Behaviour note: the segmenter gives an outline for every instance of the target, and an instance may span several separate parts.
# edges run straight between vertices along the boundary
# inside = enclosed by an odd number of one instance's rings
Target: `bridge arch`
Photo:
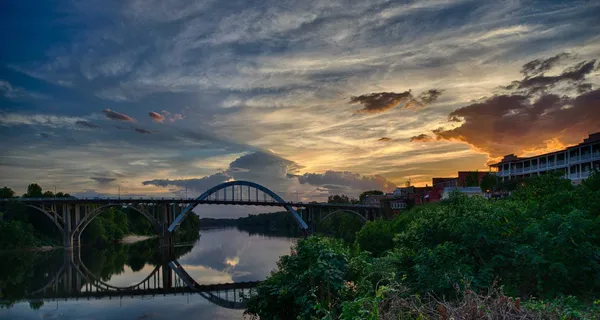
[[[47,211],[42,208],[32,205],[27,204],[27,205],[24,206],[35,209],[41,212],[51,220],[59,230],[62,233],[60,234],[64,234],[64,230],[63,228],[53,216]]]
[[[357,216],[365,223],[369,220],[359,213],[353,210],[347,209],[339,209],[327,214],[322,218],[320,222],[324,221],[335,214],[344,212],[345,213],[349,213]]]
[[[107,291],[111,290],[114,291],[121,291],[133,289],[140,288],[152,278],[156,274],[161,271],[161,265],[156,265],[152,272],[142,280],[136,284],[124,287],[119,287],[108,284],[96,276],[80,261],[79,264],[81,267],[81,269],[75,265],[76,269],[84,279],[86,279],[90,285],[99,289]]]
[[[103,213],[105,208],[115,207],[120,206],[121,207],[125,206],[121,203],[111,203],[99,207],[90,212],[88,215],[84,216],[81,220],[77,225],[72,231],[72,235],[78,232],[81,235],[87,226],[98,216]],[[128,208],[130,208],[139,213],[143,215],[146,219],[150,221],[150,222],[157,232],[159,231],[160,225],[156,219],[146,212],[135,207],[136,206],[124,205]]]
[[[253,182],[240,180],[238,181],[231,181],[220,184],[208,190],[195,199],[199,201],[208,199],[213,194],[228,187],[237,186],[247,186],[258,190],[270,196],[279,203],[283,204],[284,208],[293,215],[300,228],[306,231],[308,226],[296,211],[279,196],[268,188]],[[173,223],[169,226],[168,231],[173,232],[177,230],[180,225],[198,204],[196,203],[191,203],[185,207],[179,215],[174,219]]]

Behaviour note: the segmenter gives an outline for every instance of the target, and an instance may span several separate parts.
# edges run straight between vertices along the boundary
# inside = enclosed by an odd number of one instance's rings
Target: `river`
[[[178,319],[243,319],[243,310],[240,306],[241,300],[234,295],[242,292],[251,294],[251,289],[242,288],[250,282],[264,280],[275,267],[279,257],[289,253],[296,239],[290,236],[257,234],[232,228],[202,230],[200,238],[194,243],[177,245],[166,254],[154,239],[136,243],[117,245],[113,248],[98,250],[84,250],[71,254],[59,249],[51,252],[8,254],[0,255],[0,319]],[[197,286],[195,290],[189,290],[190,277]],[[221,285],[235,283],[234,289]],[[199,291],[210,291],[200,295]],[[203,285],[217,285],[209,288]]]

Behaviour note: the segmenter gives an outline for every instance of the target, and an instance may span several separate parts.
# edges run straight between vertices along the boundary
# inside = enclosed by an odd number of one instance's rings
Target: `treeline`
[[[351,245],[339,239],[313,237],[299,241],[292,254],[281,258],[276,271],[258,287],[258,294],[248,299],[247,314],[264,319],[508,319],[596,319],[600,311],[600,192],[600,174],[596,173],[579,185],[574,187],[569,180],[551,174],[524,180],[508,198],[491,201],[482,197],[472,197],[456,192],[443,202],[416,207],[392,220],[369,222],[356,235],[356,239]]]
[[[298,232],[298,224],[290,213],[286,211],[267,213],[255,214],[250,214],[249,216],[232,219],[208,218],[203,218],[198,221],[203,228],[220,227],[235,227],[240,230],[252,232],[260,231],[264,231],[267,233],[274,231],[285,231],[291,233]]]

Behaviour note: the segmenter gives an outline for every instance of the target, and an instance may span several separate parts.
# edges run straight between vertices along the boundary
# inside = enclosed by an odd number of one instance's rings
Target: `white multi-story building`
[[[590,134],[588,138],[578,145],[568,147],[563,150],[526,158],[517,157],[513,154],[505,156],[500,163],[489,165],[496,170],[496,175],[502,179],[502,181],[513,179],[525,178],[545,173],[551,171],[555,171],[562,172],[566,178],[570,179],[575,183],[579,183],[582,179],[586,179],[594,168],[600,169],[600,132],[596,133]]]

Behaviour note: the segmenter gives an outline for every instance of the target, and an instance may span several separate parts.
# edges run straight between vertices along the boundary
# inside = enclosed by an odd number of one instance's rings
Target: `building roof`
[[[580,143],[576,145],[566,147],[565,149],[560,150],[542,154],[528,157],[519,157],[513,154],[506,155],[500,162],[488,165],[491,167],[494,167],[513,162],[527,160],[545,156],[564,152],[574,148],[589,144],[591,143],[600,142],[600,132],[596,132],[598,133],[589,134],[588,138],[586,138]]]

